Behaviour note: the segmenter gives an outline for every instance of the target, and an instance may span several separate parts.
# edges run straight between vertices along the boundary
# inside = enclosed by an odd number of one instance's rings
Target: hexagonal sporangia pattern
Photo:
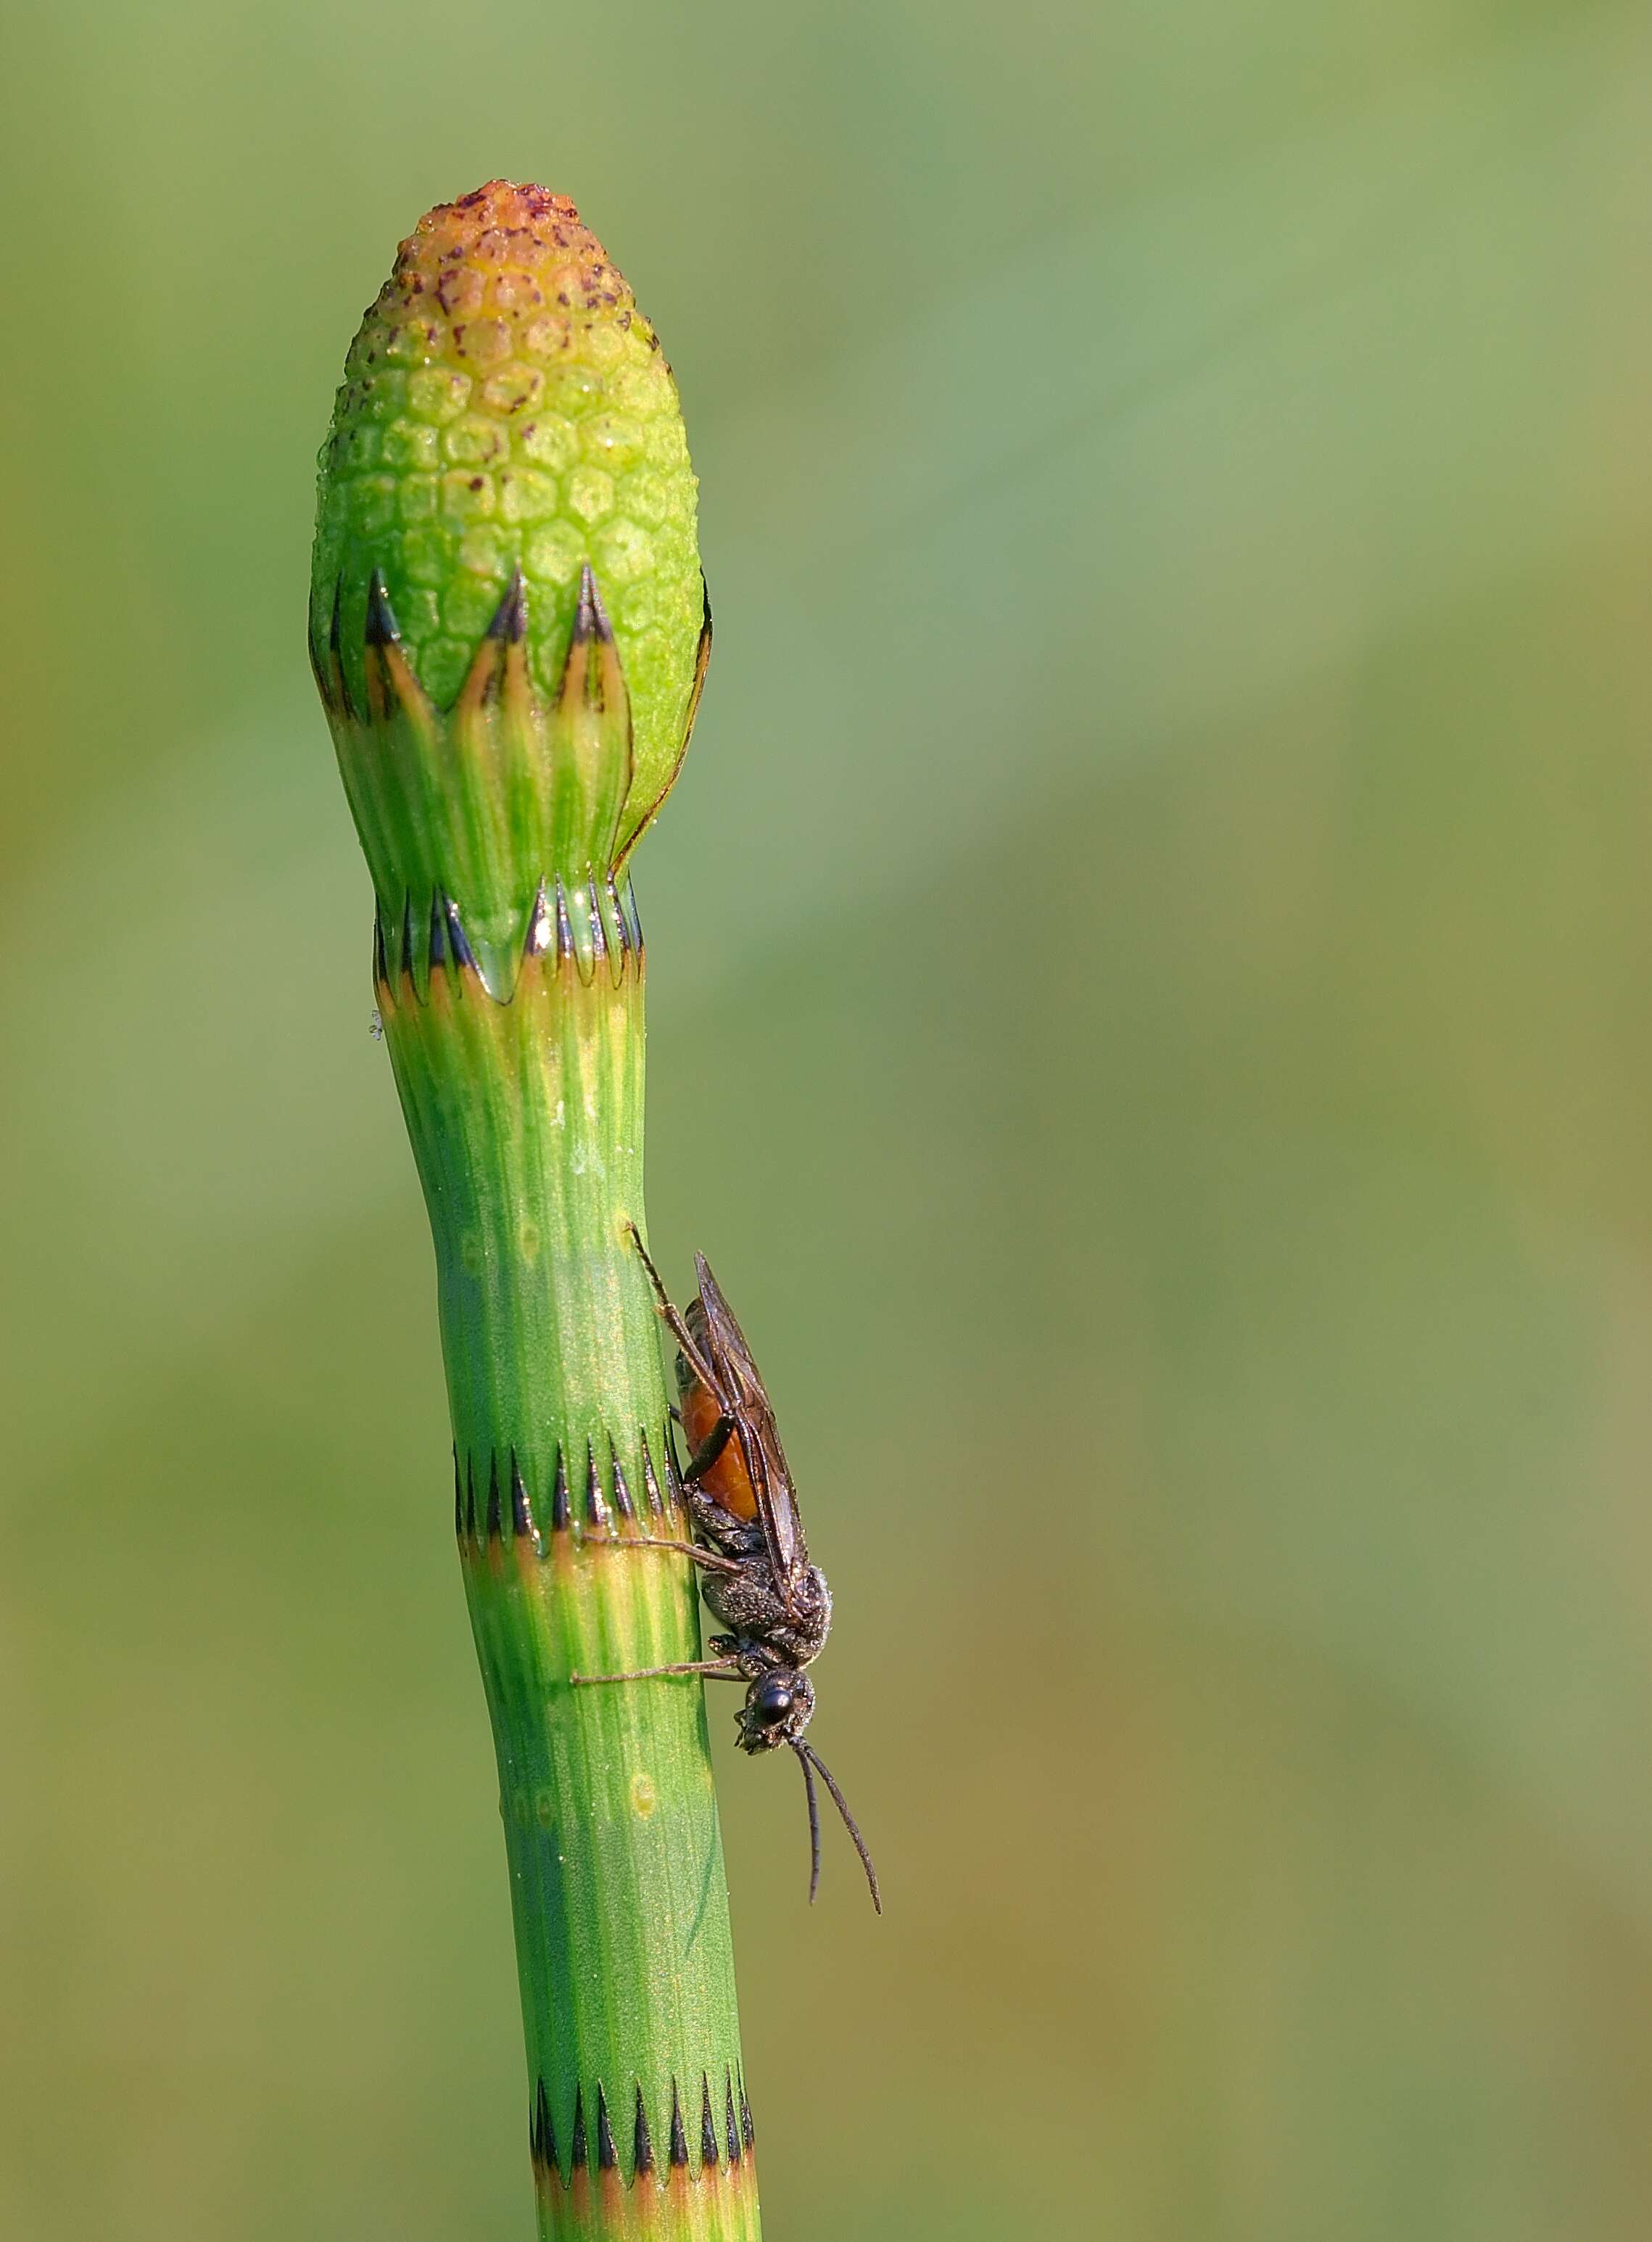
[[[527,581],[529,666],[542,691],[554,689],[568,640],[581,573],[588,560],[613,621],[632,703],[639,770],[661,764],[662,783],[680,748],[702,617],[693,475],[672,373],[628,286],[567,198],[498,181],[428,213],[408,239],[353,344],[321,460],[311,627],[324,638],[339,584],[346,648],[359,645],[371,572],[381,568],[408,656],[432,700],[445,706],[457,691],[515,566]]]

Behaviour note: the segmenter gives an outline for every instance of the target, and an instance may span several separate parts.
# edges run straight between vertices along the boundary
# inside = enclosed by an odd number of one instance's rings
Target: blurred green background
[[[521,2059],[492,1761],[452,1547],[429,1244],[367,986],[368,895],[302,648],[313,457],[354,324],[421,209],[499,173],[571,191],[635,285],[677,366],[699,470],[719,641],[693,757],[638,869],[652,961],[651,1212],[669,1272],[708,1248],[758,1346],[840,1608],[816,1732],[876,1846],[890,1912],[876,1923],[840,1832],[811,1918],[800,1789],[787,1771],[722,1759],[750,2083],[775,2242],[1089,2236],[1141,2242],[1639,2242],[1652,2183],[1652,888],[1650,23],[1641,6],[1454,0],[1325,10],[1299,0],[839,0],[830,9],[616,0],[601,9],[65,3],[14,14],[0,111],[6,224],[4,883],[13,946],[4,1109],[4,1563],[0,1568],[0,2233],[7,2242],[507,2242],[531,2231]]]

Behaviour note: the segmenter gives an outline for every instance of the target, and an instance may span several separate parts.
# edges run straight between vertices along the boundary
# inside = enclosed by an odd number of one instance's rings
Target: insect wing
[[[702,1255],[695,1258],[708,1350],[723,1390],[719,1397],[729,1408],[755,1496],[769,1556],[783,1601],[790,1610],[792,1586],[807,1569],[808,1556],[802,1523],[769,1396],[741,1328]]]

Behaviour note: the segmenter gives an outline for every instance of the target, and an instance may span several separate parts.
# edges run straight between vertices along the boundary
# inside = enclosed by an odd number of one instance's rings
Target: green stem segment
[[[682,1558],[628,1542],[691,1534],[676,1485],[654,1307],[628,1227],[642,1213],[643,957],[628,896],[603,887],[596,910],[605,951],[584,969],[564,914],[564,940],[526,959],[510,1004],[498,1004],[446,940],[421,1002],[412,970],[379,981],[385,1030],[431,1214],[455,1452],[455,1525],[497,1749],[528,2056],[532,2142],[546,2235],[755,2233],[749,2118],[740,2067],[730,1934],[702,1693],[694,1678],[574,1689],[568,1680],[699,1657],[695,1586]],[[660,2202],[633,2204],[638,2172]]]
[[[655,1307],[629,1227],[642,1228],[644,949],[622,862],[679,760],[705,661],[702,631],[672,672],[654,622],[677,587],[628,606],[642,637],[612,621],[589,557],[565,599],[530,581],[526,559],[571,550],[576,530],[547,547],[542,486],[487,627],[445,706],[426,692],[392,589],[407,548],[360,527],[360,508],[337,497],[341,458],[359,467],[360,400],[346,384],[325,460],[311,645],[377,896],[377,999],[432,1223],[455,1462],[455,1529],[495,1740],[528,2059],[528,2134],[543,2237],[754,2242],[759,2233],[750,2121],[741,2064],[727,1896],[702,1688],[696,1677],[574,1688],[571,1680],[699,1657],[697,1586],[685,1558],[639,1542],[691,1537],[675,1470]],[[464,379],[462,327],[530,323],[546,293],[540,246],[602,258],[565,203],[498,185],[425,220],[386,297],[452,299],[449,323],[432,321],[421,373]],[[605,260],[584,286],[583,366],[559,366],[561,400],[617,375],[653,340],[628,316],[617,355],[606,340],[618,301]],[[547,457],[543,412],[531,428],[506,425],[502,456]],[[648,438],[598,413],[595,443],[650,458]],[[512,399],[544,390],[518,379],[490,390],[507,424]],[[573,524],[602,473],[569,480]],[[628,688],[631,652],[645,681],[645,706]]]

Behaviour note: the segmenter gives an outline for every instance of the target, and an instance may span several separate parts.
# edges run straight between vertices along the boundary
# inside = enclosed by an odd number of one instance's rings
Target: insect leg
[[[710,1432],[695,1452],[682,1471],[684,1480],[697,1482],[708,1472],[725,1449],[735,1428],[733,1419],[722,1413]]]
[[[640,1535],[618,1535],[606,1533],[587,1532],[586,1540],[621,1547],[645,1547],[668,1550],[685,1554],[708,1569],[737,1574],[744,1568],[740,1561],[705,1549],[699,1545],[677,1540]]]
[[[592,1686],[601,1683],[632,1682],[641,1679],[693,1675],[742,1682],[747,1677],[729,1661],[677,1662],[612,1675],[591,1675],[571,1673],[568,1679],[572,1687]]]

